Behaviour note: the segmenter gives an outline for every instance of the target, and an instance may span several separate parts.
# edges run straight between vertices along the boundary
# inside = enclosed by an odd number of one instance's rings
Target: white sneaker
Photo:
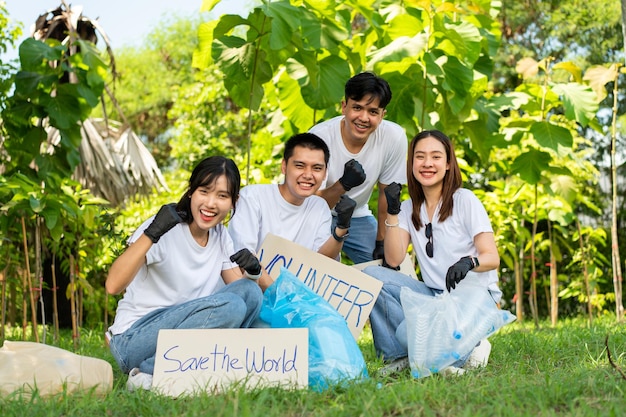
[[[139,368],[134,368],[129,372],[129,376],[127,382],[127,389],[132,392],[140,389],[146,390],[150,390],[152,386],[152,382],[153,376],[149,374],[140,372]]]
[[[486,366],[490,355],[491,348],[491,344],[486,338],[480,341],[479,345],[475,347],[466,362],[463,366],[464,369],[472,369],[484,367]]]
[[[399,358],[394,360],[380,369],[378,372],[378,376],[385,377],[391,374],[403,371],[405,369],[409,368],[409,362],[408,357]]]
[[[446,377],[463,375],[466,371],[464,369],[452,366],[448,366],[440,370],[439,372],[442,376]]]

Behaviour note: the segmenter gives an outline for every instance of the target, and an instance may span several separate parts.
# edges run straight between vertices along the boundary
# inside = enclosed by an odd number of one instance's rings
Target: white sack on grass
[[[65,389],[69,393],[77,391],[93,389],[98,395],[103,395],[111,391],[113,383],[113,374],[111,364],[104,360],[75,354],[60,348],[33,342],[5,341],[0,351],[0,393],[4,396],[20,390],[29,395],[36,391],[42,396],[60,393]]]
[[[413,376],[417,378],[425,377],[437,372],[469,354],[479,341],[490,336],[501,327],[514,321],[516,317],[509,312],[498,308],[486,287],[472,282],[468,279],[461,281],[451,293],[446,291],[433,297],[415,292],[405,287],[401,289],[401,301],[405,317],[409,361]]]

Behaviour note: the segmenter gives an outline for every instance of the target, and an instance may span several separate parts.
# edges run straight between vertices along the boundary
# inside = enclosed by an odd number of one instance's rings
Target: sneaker
[[[383,367],[378,371],[378,376],[385,377],[391,374],[400,372],[408,368],[409,368],[409,362],[408,357],[399,358],[394,360]]]
[[[486,366],[488,361],[491,349],[491,343],[487,339],[483,339],[474,349],[463,366],[464,369],[474,369],[484,367]]]
[[[153,376],[149,374],[140,372],[139,368],[134,368],[129,372],[129,376],[127,382],[127,389],[132,392],[140,389],[146,390],[150,390],[152,386],[152,382]]]
[[[464,369],[452,366],[448,366],[440,370],[439,372],[442,376],[446,377],[463,375],[466,371]]]

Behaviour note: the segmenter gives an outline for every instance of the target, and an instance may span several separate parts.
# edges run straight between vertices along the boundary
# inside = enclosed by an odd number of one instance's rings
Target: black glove
[[[230,257],[231,261],[236,263],[245,270],[249,278],[256,280],[261,276],[261,265],[259,261],[255,255],[247,249],[245,248],[240,250]]]
[[[401,184],[393,182],[386,187],[385,186],[384,192],[387,202],[387,214],[397,215],[400,211],[400,196],[402,188]]]
[[[162,206],[152,222],[144,231],[144,234],[148,236],[152,241],[153,243],[157,243],[162,236],[176,225],[182,222],[183,220],[180,215],[176,210],[177,203],[172,203]]]
[[[339,201],[335,207],[335,211],[337,215],[337,220],[336,227],[343,229],[349,229],[353,212],[356,206],[356,202],[345,194],[340,197]]]
[[[375,248],[372,254],[372,258],[375,260],[380,259],[384,259],[384,240],[376,240],[375,247]]]
[[[366,175],[360,163],[354,159],[352,159],[345,163],[343,176],[339,180],[339,181],[345,190],[348,191],[353,188],[362,184],[366,180]]]
[[[462,258],[450,267],[447,272],[446,277],[446,288],[449,292],[463,279],[470,270],[474,268],[474,264],[469,256],[467,256]]]

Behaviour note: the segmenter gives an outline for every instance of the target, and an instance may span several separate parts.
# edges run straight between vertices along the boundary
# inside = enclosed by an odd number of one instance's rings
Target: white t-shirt
[[[235,251],[245,248],[257,253],[267,234],[270,233],[291,241],[315,251],[319,249],[331,236],[331,225],[332,217],[331,212],[325,200],[315,195],[306,198],[301,205],[297,206],[286,201],[281,195],[277,184],[255,184],[244,187],[241,191],[234,215],[227,226],[233,241]]]
[[[180,304],[198,298],[209,296],[224,285],[221,275],[222,270],[236,268],[237,264],[231,262],[229,258],[234,252],[231,238],[222,224],[210,229],[208,243],[204,248],[194,240],[187,223],[180,223],[162,236],[159,241],[150,248],[146,255],[146,261],[127,288],[123,297],[118,304],[114,323],[109,330],[114,334],[121,334],[140,318],[155,310]],[[141,225],[129,239],[129,244],[139,238],[145,229],[153,221],[154,215]]]
[[[440,204],[436,209],[432,219],[433,257],[428,257],[425,248],[428,241],[425,234],[425,224],[430,223],[424,203],[420,209],[422,226],[418,232],[411,221],[412,209],[412,203],[411,198],[402,202],[399,217],[399,227],[409,232],[420,268],[422,280],[428,287],[442,290],[446,290],[445,279],[448,268],[464,256],[479,256],[474,244],[474,237],[480,233],[493,231],[487,212],[482,204],[472,191],[461,188],[454,193],[452,214],[444,222],[439,222]],[[498,276],[496,269],[490,271],[477,273],[472,271],[468,272],[467,277],[475,276],[489,288],[496,302],[501,298],[501,292],[497,286]]]
[[[326,142],[330,151],[327,181],[322,185],[322,189],[335,183],[343,175],[345,163],[352,159],[357,160],[363,167],[366,177],[365,182],[361,185],[353,188],[345,193],[358,203],[352,217],[363,217],[372,214],[368,205],[374,186],[379,182],[386,185],[395,182],[406,185],[406,168],[408,141],[404,129],[394,122],[383,120],[378,127],[369,137],[362,149],[355,155],[346,149],[341,136],[341,123],[344,118],[343,114],[311,127],[310,132],[316,134]]]

